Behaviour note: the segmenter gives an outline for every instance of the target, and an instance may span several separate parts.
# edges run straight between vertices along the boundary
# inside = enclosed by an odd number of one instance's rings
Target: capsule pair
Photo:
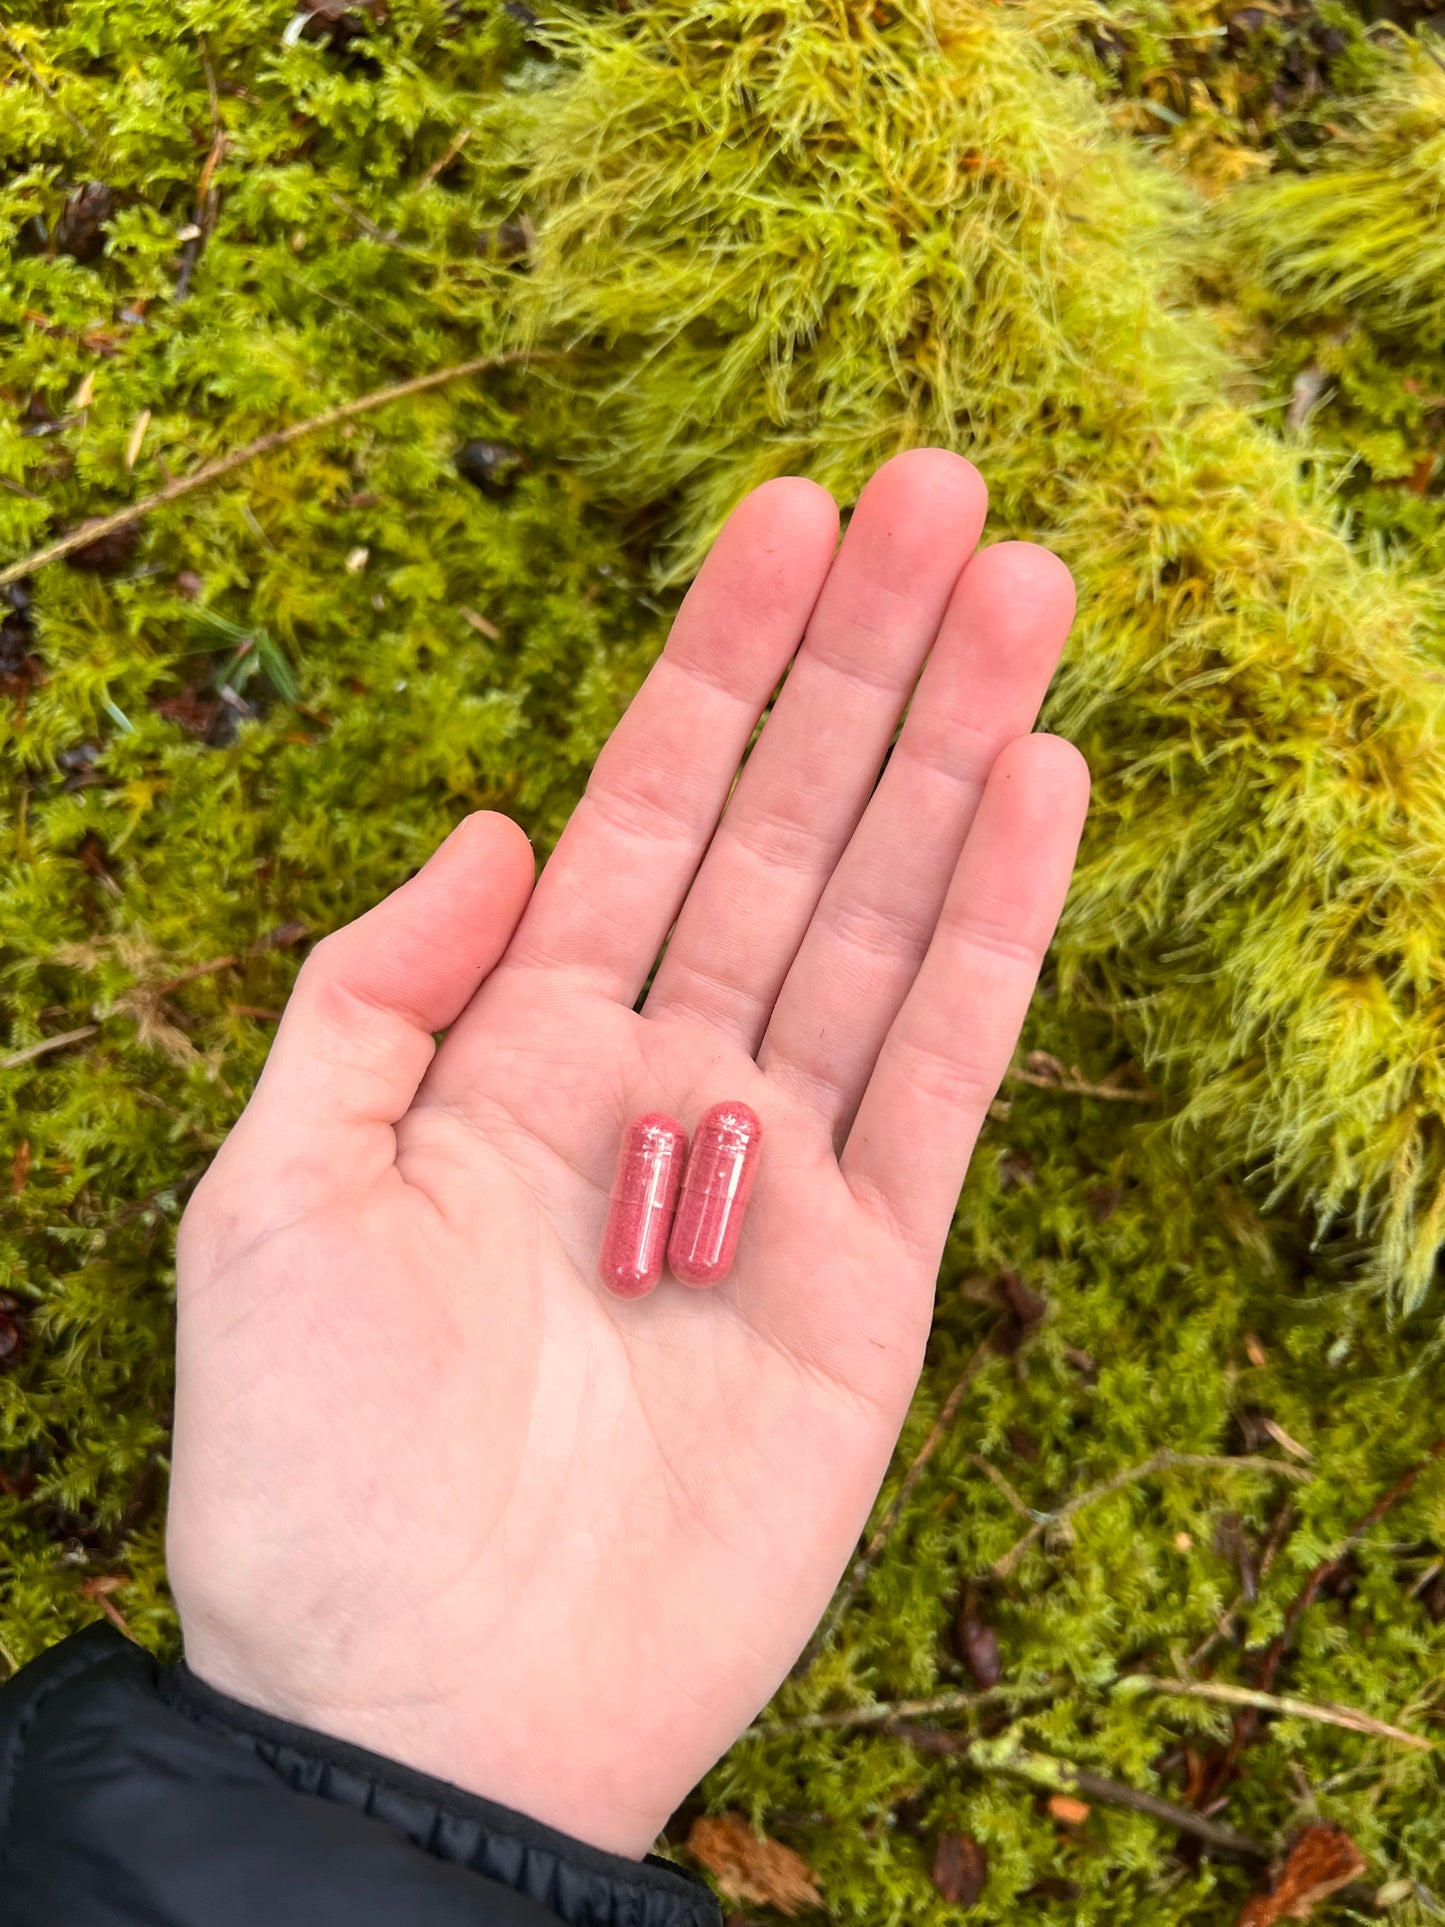
[[[639,1297],[651,1291],[660,1280],[664,1259],[675,1277],[688,1286],[706,1287],[720,1282],[732,1267],[755,1174],[762,1127],[755,1113],[746,1104],[730,1101],[714,1105],[700,1121],[688,1155],[686,1134],[674,1117],[652,1112],[634,1120],[624,1138],[611,1195],[599,1266],[602,1282],[618,1296]]]

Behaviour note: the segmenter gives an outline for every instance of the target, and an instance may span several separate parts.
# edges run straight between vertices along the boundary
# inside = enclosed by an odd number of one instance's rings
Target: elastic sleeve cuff
[[[640,1862],[607,1852],[503,1806],[357,1746],[289,1722],[230,1698],[196,1676],[184,1661],[158,1671],[157,1693],[163,1702],[205,1728],[244,1743],[291,1788],[365,1812],[401,1831],[430,1856],[467,1868],[551,1908],[570,1927],[718,1927],[721,1910],[704,1880],[658,1855],[649,1854]]]
[[[50,1648],[0,1687],[0,1918],[13,1927],[359,1927],[643,1927],[720,1927],[721,1912],[705,1882],[655,1855],[638,1862],[602,1851],[525,1816],[371,1752],[263,1713],[212,1689],[182,1665],[162,1670],[152,1656],[102,1620]]]

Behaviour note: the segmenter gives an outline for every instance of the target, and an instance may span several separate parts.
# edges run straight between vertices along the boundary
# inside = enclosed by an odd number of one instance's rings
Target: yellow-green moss
[[[547,30],[459,0],[393,0],[386,28],[346,47],[286,42],[289,0],[19,0],[0,43],[0,562],[269,428],[425,369],[533,340],[559,358],[455,385],[299,445],[149,518],[135,555],[110,576],[55,566],[32,578],[30,655],[0,688],[0,987],[12,1054],[74,1029],[89,1034],[0,1074],[9,1211],[0,1228],[0,1287],[23,1297],[24,1355],[0,1376],[0,1640],[19,1661],[109,1604],[147,1644],[175,1651],[160,1535],[169,1409],[172,1233],[187,1191],[245,1099],[307,938],[357,913],[413,868],[465,809],[505,807],[548,851],[712,532],[743,488],[785,469],[817,476],[849,506],[871,466],[898,447],[937,440],[978,459],[994,491],[990,536],[1027,532],[1061,549],[1081,582],[1081,620],[1051,716],[1084,744],[1100,780],[1084,868],[1026,1040],[1096,1079],[1136,1055],[1166,1099],[1145,1109],[1013,1085],[988,1125],[943,1265],[934,1345],[879,1516],[970,1351],[999,1318],[987,1281],[1016,1270],[1049,1304],[1038,1334],[989,1364],[833,1642],[772,1717],[966,1684],[946,1630],[964,1584],[980,1585],[1010,1687],[1052,1692],[1020,1725],[1029,1744],[1182,1800],[1182,1738],[1221,1730],[1213,1710],[1110,1695],[1115,1672],[1197,1652],[1240,1589],[1239,1537],[1259,1550],[1292,1497],[1297,1521],[1212,1668],[1240,1678],[1313,1567],[1434,1439],[1432,1274],[1439,1186],[1440,714],[1428,578],[1407,541],[1387,564],[1333,525],[1328,473],[1275,436],[1198,285],[1218,264],[1219,205],[1118,125],[1078,49],[1085,11],[956,4],[932,13],[734,0],[555,13]],[[741,1742],[697,1797],[742,1807],[809,1856],[835,1921],[937,1927],[955,1918],[927,1874],[939,1829],[967,1827],[992,1859],[976,1920],[1230,1925],[1252,1876],[1179,1855],[1169,1828],[1102,1806],[1074,1833],[1027,1791],[866,1731]],[[1321,1725],[1267,1724],[1225,1817],[1273,1848],[1317,1814],[1346,1824],[1415,1922],[1444,1905],[1445,1836],[1435,1760]],[[1445,1641],[1414,1585],[1445,1550],[1445,1468],[1437,1467],[1360,1547],[1353,1589],[1310,1609],[1280,1688],[1429,1729]],[[987,1573],[1025,1525],[976,1459],[1045,1511],[1156,1452],[1289,1455],[1257,1427],[1263,1413],[1313,1456],[1310,1484],[1228,1466],[1177,1469],[1123,1488],[1032,1549],[1005,1583]],[[71,189],[91,179],[118,191],[102,254],[82,262],[50,248]],[[517,444],[528,466],[495,498],[458,479],[454,451],[475,436]],[[220,126],[214,223],[178,297],[198,188]],[[525,213],[537,236],[530,259],[497,229]],[[259,641],[241,655],[198,610]]]

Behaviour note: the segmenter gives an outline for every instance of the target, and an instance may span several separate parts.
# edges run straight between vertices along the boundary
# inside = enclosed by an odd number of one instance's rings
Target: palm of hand
[[[475,818],[415,880],[308,962],[255,1099],[194,1199],[182,1232],[177,1448],[168,1548],[191,1664],[222,1689],[484,1793],[604,1846],[641,1853],[679,1800],[775,1690],[825,1606],[878,1490],[922,1360],[935,1272],[974,1136],[1009,1054],[1066,881],[1085,791],[1073,752],[1027,731],[1072,612],[1068,577],[1044,551],[1008,544],[963,571],[982,520],[982,485],[959,458],[923,450],[888,464],[869,485],[836,560],[832,501],[807,483],[770,483],[735,512],[534,892],[521,834],[503,818]],[[690,1128],[722,1096],[751,1103],[764,1123],[764,1150],[737,1263],[723,1286],[618,1300],[597,1283],[596,1262],[617,1146],[631,1116],[664,1108]],[[748,734],[806,624],[808,649],[842,658],[846,611],[876,660],[826,691],[795,668],[704,865],[692,878]],[[929,671],[871,806],[880,755],[929,648]],[[632,1004],[677,916],[642,1014]]]

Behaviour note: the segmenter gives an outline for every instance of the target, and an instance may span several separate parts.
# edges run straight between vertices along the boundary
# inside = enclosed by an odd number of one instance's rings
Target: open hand
[[[1008,1062],[1063,900],[1088,796],[1083,760],[1062,740],[1029,732],[1074,612],[1073,582],[1059,560],[1029,543],[975,550],[987,503],[978,471],[951,452],[923,448],[888,461],[865,488],[840,548],[832,496],[800,477],[760,486],[730,516],[539,879],[523,830],[496,812],[469,816],[418,875],[307,958],[252,1100],[194,1195],[180,1229],[177,1411],[167,1554],[191,1667],[223,1692],[484,1794],[599,1846],[640,1857],[678,1803],[772,1695],[822,1614],[875,1500],[922,1364],[937,1270],[978,1130]],[[638,1112],[669,1111],[688,1129],[723,1097],[752,1105],[766,1135],[735,1269],[710,1291],[664,1280],[648,1298],[622,1300],[598,1283],[597,1260],[620,1135]],[[786,669],[787,680],[740,775],[750,736]],[[903,732],[878,774],[922,666]]]

